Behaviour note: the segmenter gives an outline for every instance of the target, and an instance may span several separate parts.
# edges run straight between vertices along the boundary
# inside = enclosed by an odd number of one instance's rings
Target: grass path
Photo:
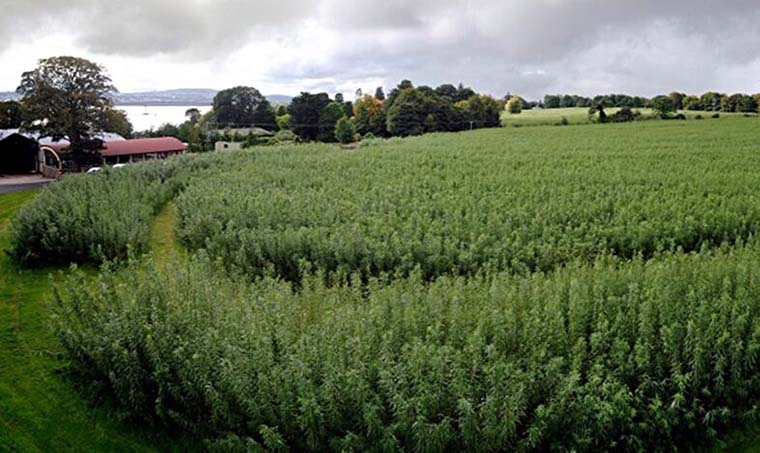
[[[66,365],[60,355],[60,346],[48,327],[46,301],[51,292],[50,274],[58,269],[31,270],[19,268],[4,251],[9,247],[7,227],[16,209],[36,195],[37,191],[24,191],[0,196],[0,269],[0,451],[18,451],[137,452],[187,450],[189,441],[177,442],[168,435],[133,427],[118,421],[106,408],[93,408],[85,402],[60,371]]]
[[[176,213],[173,201],[169,203],[157,214],[151,229],[150,249],[156,261],[159,265],[164,266],[174,258],[186,259],[186,251],[177,243],[175,231],[176,219]]]

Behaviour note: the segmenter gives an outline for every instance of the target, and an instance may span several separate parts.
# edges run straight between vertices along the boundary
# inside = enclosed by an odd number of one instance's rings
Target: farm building
[[[215,144],[215,151],[227,151],[240,150],[244,147],[242,142],[225,141],[216,141]]]
[[[15,132],[0,131],[0,174],[26,174],[38,171],[39,147],[36,140],[14,131]]]
[[[107,142],[105,143],[101,153],[104,163],[111,164],[130,162],[148,159],[163,159],[175,155],[184,153],[188,147],[179,140],[173,137],[162,137],[160,138],[149,138]]]
[[[48,138],[37,139],[36,135],[20,132],[16,129],[0,130],[0,174],[12,174],[41,173],[46,176],[53,177],[57,176],[63,171],[69,171],[76,170],[67,157],[67,153],[70,143],[66,140],[53,141]],[[163,158],[186,152],[186,145],[172,137],[152,138],[127,140],[117,134],[109,133],[102,133],[95,137],[103,142],[101,156],[103,164],[112,164],[138,161],[148,159]]]
[[[245,142],[250,142],[267,143],[274,135],[272,132],[262,128],[255,127],[249,128],[231,128],[214,130],[210,133],[218,139],[215,143],[215,151],[225,151],[242,149]]]

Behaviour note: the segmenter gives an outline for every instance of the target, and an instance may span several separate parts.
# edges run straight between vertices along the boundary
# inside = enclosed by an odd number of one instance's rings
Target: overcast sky
[[[58,55],[82,56],[104,64],[121,92],[176,88],[224,88],[236,85],[252,85],[267,94],[296,94],[303,90],[352,93],[358,88],[373,92],[378,84],[390,88],[406,77],[418,84],[464,83],[499,97],[510,91],[534,99],[546,93],[569,92],[587,95],[616,92],[651,96],[676,90],[697,93],[709,91],[760,93],[760,8],[756,0],[235,0],[0,0],[0,91],[16,89],[22,72],[33,68],[39,58]]]

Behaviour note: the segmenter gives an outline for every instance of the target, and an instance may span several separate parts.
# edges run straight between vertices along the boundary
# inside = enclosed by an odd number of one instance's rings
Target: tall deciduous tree
[[[331,102],[321,112],[319,124],[320,128],[318,138],[319,141],[324,142],[333,142],[337,141],[335,132],[336,130],[336,125],[341,118],[345,117],[345,114],[343,104],[335,102]]]
[[[326,93],[310,94],[305,92],[293,99],[289,107],[289,112],[291,115],[292,129],[302,140],[311,141],[317,140],[320,134],[320,121],[323,111],[331,102],[329,95]]]
[[[655,113],[656,113],[662,118],[667,118],[672,113],[676,111],[675,103],[671,97],[662,95],[663,96],[658,96],[652,99],[652,107]]]
[[[276,123],[273,109],[268,101],[256,88],[244,86],[239,86],[218,92],[214,99],[213,106],[216,118],[218,128],[231,127],[250,127],[258,123],[260,125]]]
[[[131,138],[133,131],[133,127],[128,118],[127,114],[123,110],[111,109],[106,112],[106,117],[104,125],[104,130],[110,132],[116,133],[126,138]]]
[[[103,67],[85,59],[67,56],[41,59],[37,68],[22,75],[21,83],[17,90],[23,97],[21,102],[26,114],[21,126],[24,130],[38,133],[43,137],[50,137],[56,140],[67,138],[71,144],[71,157],[79,165],[98,162],[100,158],[100,145],[92,141],[94,135],[105,130],[112,107],[111,95],[117,91]]]
[[[376,136],[384,136],[387,132],[386,127],[385,112],[383,108],[383,102],[375,97],[367,95],[354,103],[354,120],[357,131],[363,135],[370,133]]]

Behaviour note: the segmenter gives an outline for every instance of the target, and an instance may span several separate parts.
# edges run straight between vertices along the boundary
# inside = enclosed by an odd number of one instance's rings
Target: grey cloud
[[[498,95],[509,90],[536,97],[547,91],[576,91],[586,95],[608,90],[653,94],[664,89],[729,89],[741,82],[739,73],[756,64],[760,50],[760,34],[754,25],[760,21],[760,11],[755,0],[420,0],[416,1],[304,0],[253,1],[241,0],[136,0],[120,2],[92,0],[0,0],[10,14],[0,15],[0,43],[7,43],[27,27],[45,20],[65,21],[82,48],[102,55],[141,56],[161,55],[165,58],[191,62],[221,60],[247,44],[274,38],[297,45],[306,24],[335,32],[340,38],[338,46],[322,49],[326,57],[314,62],[310,55],[298,55],[274,67],[265,75],[270,81],[293,85],[333,87],[346,80],[382,79],[388,87],[404,77],[427,84],[462,81]],[[756,82],[747,75],[746,91]],[[733,71],[729,75],[716,68]]]

